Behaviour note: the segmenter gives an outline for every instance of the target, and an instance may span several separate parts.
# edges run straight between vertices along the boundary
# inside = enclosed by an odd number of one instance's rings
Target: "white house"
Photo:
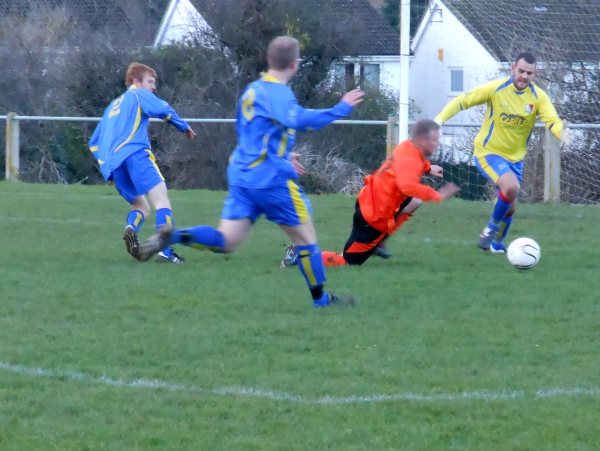
[[[422,111],[422,116],[433,117],[453,97],[482,83],[507,74],[510,65],[518,54],[524,51],[532,51],[537,57],[541,74],[538,79],[555,100],[560,100],[567,84],[571,93],[577,88],[572,81],[584,72],[590,78],[595,77],[600,63],[600,41],[598,37],[600,16],[599,1],[580,2],[532,0],[431,0],[412,42],[412,58],[410,72],[410,96]],[[461,113],[455,120],[462,122],[475,120],[482,113],[475,111]],[[561,73],[557,68],[567,69]]]
[[[334,14],[339,11],[339,15],[352,16],[365,32],[363,37],[357,45],[355,54],[345,56],[342,62],[336,64],[332,69],[332,75],[342,77],[350,71],[355,75],[356,80],[361,80],[367,86],[389,90],[397,92],[400,86],[399,73],[400,58],[399,53],[399,35],[372,6],[369,0],[339,0],[326,4],[333,9]],[[210,2],[206,0],[170,0],[159,29],[154,40],[154,47],[184,40],[198,30],[205,31],[207,36],[214,35],[207,13],[210,9]],[[321,0],[311,0],[317,2]]]
[[[446,4],[446,0],[432,0],[423,18],[411,43],[411,51],[409,96],[420,111],[419,117],[434,118],[450,100],[460,94],[497,77],[504,66],[496,58],[473,33],[465,24]],[[475,109],[464,112],[453,119],[454,122],[475,122],[481,117],[481,113]]]
[[[213,34],[210,26],[190,0],[171,0],[168,5],[163,17],[159,28],[154,39],[153,46],[156,47],[186,40],[190,35],[199,36],[209,36]]]

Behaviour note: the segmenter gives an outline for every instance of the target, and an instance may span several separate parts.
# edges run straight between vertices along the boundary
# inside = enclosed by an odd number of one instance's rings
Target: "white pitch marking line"
[[[11,373],[43,378],[60,378],[90,384],[152,390],[161,389],[175,392],[256,397],[272,400],[312,405],[329,405],[366,404],[382,402],[399,401],[429,403],[433,402],[478,401],[503,401],[530,398],[543,399],[561,397],[600,397],[600,387],[587,387],[539,389],[531,392],[520,390],[492,391],[472,391],[468,392],[424,394],[412,393],[380,394],[342,397],[326,396],[318,398],[307,398],[290,393],[266,390],[250,387],[235,386],[216,388],[207,388],[152,379],[135,379],[131,380],[115,379],[108,376],[95,377],[81,372],[30,367],[0,361],[0,369]]]

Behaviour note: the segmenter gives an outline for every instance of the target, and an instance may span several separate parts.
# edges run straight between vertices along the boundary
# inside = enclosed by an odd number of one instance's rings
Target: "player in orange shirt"
[[[411,130],[411,138],[400,143],[394,150],[392,154],[377,171],[365,178],[365,185],[359,193],[356,204],[351,234],[347,241],[342,255],[329,251],[323,251],[322,256],[325,266],[361,265],[372,255],[379,244],[398,230],[412,215],[423,202],[440,202],[450,197],[459,191],[458,187],[452,183],[445,184],[439,191],[421,183],[421,177],[427,173],[441,178],[444,170],[439,166],[433,165],[426,159],[439,147],[440,133],[440,126],[432,120],[425,119],[417,122]],[[293,246],[288,246],[281,266],[290,266],[295,263],[296,251]]]

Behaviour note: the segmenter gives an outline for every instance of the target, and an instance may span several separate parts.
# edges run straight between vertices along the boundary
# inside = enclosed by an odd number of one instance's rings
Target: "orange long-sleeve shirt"
[[[429,172],[431,168],[430,162],[426,160],[421,150],[409,139],[399,144],[393,151],[389,158],[382,164],[378,170],[365,178],[365,184],[358,196],[358,200],[363,217],[370,225],[384,233],[392,233],[395,229],[395,216],[402,203],[409,197],[414,197],[426,201],[442,202],[441,196],[435,189],[421,183],[421,177]]]

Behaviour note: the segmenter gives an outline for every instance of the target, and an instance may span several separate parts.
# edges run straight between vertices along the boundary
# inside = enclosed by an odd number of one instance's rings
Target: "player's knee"
[[[502,194],[507,200],[512,202],[513,201],[517,198],[520,190],[520,185],[517,183],[513,183],[515,184],[510,184],[505,187],[501,190]]]

